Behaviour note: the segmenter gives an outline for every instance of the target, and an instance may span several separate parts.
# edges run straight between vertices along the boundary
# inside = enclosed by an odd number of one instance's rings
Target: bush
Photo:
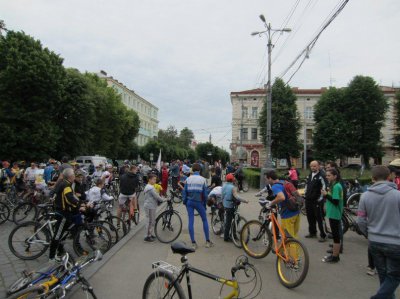
[[[246,168],[243,169],[243,170],[245,177],[246,180],[251,188],[259,189],[260,187],[260,169]]]

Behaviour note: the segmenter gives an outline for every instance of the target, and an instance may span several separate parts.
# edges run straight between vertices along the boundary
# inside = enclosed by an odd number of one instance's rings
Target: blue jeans
[[[194,233],[194,210],[197,210],[202,220],[203,224],[204,236],[205,234],[206,241],[209,241],[209,229],[207,217],[206,213],[206,209],[201,201],[188,200],[186,204],[186,206],[189,218],[189,222],[188,226],[190,237],[193,244],[195,242]]]
[[[388,244],[369,241],[369,248],[373,258],[375,266],[379,276],[380,283],[380,287],[376,295],[372,296],[371,299],[390,299],[395,298],[395,292],[400,282],[400,245]]]

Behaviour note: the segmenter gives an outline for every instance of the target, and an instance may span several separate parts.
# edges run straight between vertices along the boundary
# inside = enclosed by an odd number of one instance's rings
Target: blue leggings
[[[193,244],[195,242],[194,233],[194,210],[197,210],[202,220],[203,224],[203,228],[206,240],[207,241],[209,241],[209,229],[207,217],[206,212],[206,210],[202,202],[198,201],[188,200],[186,206],[189,218],[189,222],[188,226],[190,237]]]

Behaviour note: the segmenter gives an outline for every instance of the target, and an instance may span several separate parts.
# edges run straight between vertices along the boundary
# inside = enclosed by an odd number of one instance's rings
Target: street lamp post
[[[151,164],[152,164],[154,156],[153,153],[150,153],[149,156],[150,156],[150,160]]]
[[[271,129],[272,125],[272,118],[271,114],[272,106],[272,98],[271,75],[271,57],[273,44],[272,43],[272,39],[273,35],[277,32],[291,32],[291,28],[272,29],[270,23],[267,24],[264,16],[260,14],[260,18],[264,25],[267,29],[263,31],[250,33],[252,36],[266,34],[268,38],[268,81],[265,87],[268,91],[267,102],[267,117],[266,144],[267,142],[266,149],[267,155],[266,164],[266,168],[273,168],[272,161],[271,149],[272,141]]]
[[[307,168],[307,131],[306,124],[307,126],[306,113],[306,101],[307,101],[311,100],[308,98],[306,99],[304,99],[303,115],[303,133],[304,137],[303,144],[303,169],[306,170]]]

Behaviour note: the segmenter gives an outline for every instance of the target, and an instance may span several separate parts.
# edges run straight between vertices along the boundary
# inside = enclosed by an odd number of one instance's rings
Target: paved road
[[[251,260],[260,271],[263,283],[262,291],[258,298],[369,298],[377,289],[379,284],[377,276],[372,277],[366,275],[367,253],[367,240],[353,232],[348,232],[345,236],[344,253],[341,257],[341,262],[333,265],[322,263],[321,260],[325,253],[329,243],[320,243],[315,239],[310,240],[302,238],[307,232],[307,220],[302,216],[300,237],[307,247],[310,255],[310,266],[307,278],[302,285],[292,290],[287,289],[279,283],[275,267],[276,257],[272,254],[261,260]],[[143,240],[143,230],[141,230],[117,252],[99,269],[92,268],[88,270],[97,272],[89,279],[99,298],[141,298],[142,289],[147,276],[152,272],[151,263],[158,260],[162,260],[175,265],[180,265],[180,257],[171,253],[170,245],[157,242],[146,244]],[[196,217],[195,227],[199,248],[194,254],[189,255],[189,260],[192,265],[213,273],[229,277],[230,269],[238,256],[244,253],[242,250],[235,248],[233,244],[223,242],[220,237],[212,236],[216,246],[209,249],[205,248],[200,219]],[[193,274],[192,279],[194,298],[218,298],[220,284]],[[249,205],[241,205],[241,213],[248,219],[256,218],[259,210],[258,202],[248,193],[243,196],[253,201]],[[178,207],[184,221],[184,228],[179,239],[190,243],[187,227],[186,213],[182,205]],[[81,298],[81,294],[77,291],[70,298]],[[400,296],[400,289],[396,294]]]

